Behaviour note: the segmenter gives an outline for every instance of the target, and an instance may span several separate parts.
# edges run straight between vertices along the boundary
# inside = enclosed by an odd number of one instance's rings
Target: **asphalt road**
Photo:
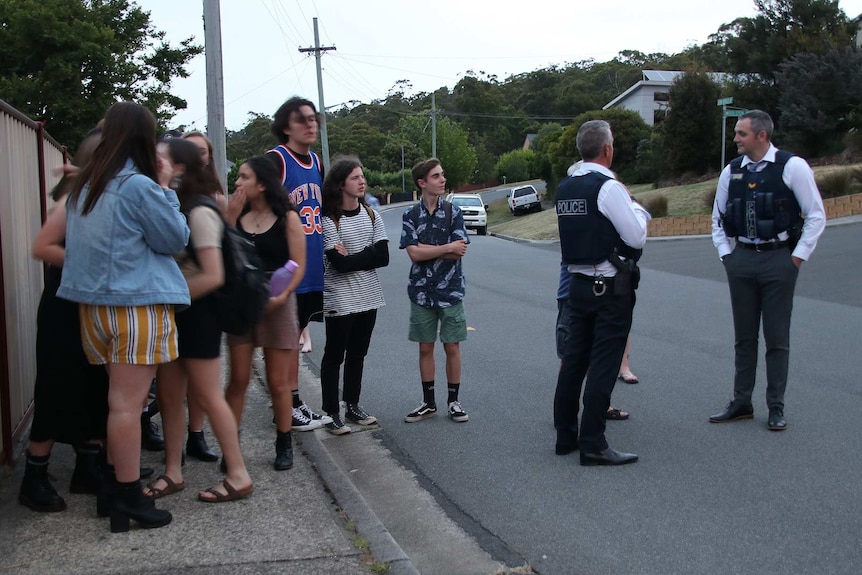
[[[522,244],[473,235],[464,263],[468,285],[465,303],[471,334],[463,346],[462,402],[471,420],[461,425],[440,417],[410,425],[402,418],[421,401],[417,346],[406,341],[408,257],[398,248],[400,209],[383,213],[390,238],[391,264],[382,273],[387,305],[380,312],[366,367],[362,405],[379,419],[387,443],[404,465],[413,470],[452,515],[493,554],[514,553],[543,574],[582,573],[857,573],[861,572],[859,481],[862,469],[857,452],[862,401],[855,373],[862,317],[857,246],[862,245],[862,224],[828,228],[813,258],[800,273],[792,327],[791,363],[786,405],[789,429],[782,433],[767,432],[763,362],[759,369],[754,420],[721,425],[706,421],[730,399],[733,355],[730,307],[724,273],[708,238],[649,242],[642,262],[643,278],[635,312],[632,366],[642,383],[616,386],[613,404],[633,413],[629,421],[608,423],[610,446],[641,455],[639,463],[619,468],[581,468],[575,456],[559,457],[553,451],[552,401],[557,370],[553,334],[559,247]],[[441,347],[438,351],[437,404],[445,404],[445,382]],[[323,347],[322,328],[315,324],[315,354]]]

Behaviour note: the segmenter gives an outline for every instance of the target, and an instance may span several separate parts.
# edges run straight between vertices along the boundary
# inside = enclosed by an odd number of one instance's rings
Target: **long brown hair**
[[[224,195],[224,189],[221,183],[221,180],[216,170],[214,157],[213,156],[213,145],[210,139],[206,135],[199,131],[191,131],[182,135],[183,140],[195,137],[203,139],[207,146],[208,150],[209,162],[205,167],[211,174],[216,184],[216,188],[213,190]]]
[[[158,182],[158,172],[156,154],[156,124],[152,113],[141,105],[131,102],[120,102],[111,106],[106,113],[102,133],[102,139],[93,153],[92,159],[81,171],[72,187],[69,201],[75,206],[85,185],[89,183],[89,190],[80,213],[85,215],[92,211],[105,189],[108,183],[124,166],[127,160],[131,159],[140,172]]]
[[[187,211],[196,204],[195,200],[201,197],[211,197],[215,184],[215,177],[204,165],[197,146],[188,140],[178,138],[174,138],[165,142],[171,162],[175,165],[183,165],[185,169],[180,178],[177,193],[183,211]]]
[[[70,164],[80,168],[87,164],[91,160],[93,153],[101,138],[101,127],[96,127],[87,134],[79,145],[77,150]],[[69,193],[76,179],[75,175],[64,175],[58,183],[49,194],[52,201],[56,202]]]
[[[322,196],[322,215],[328,217],[337,224],[343,213],[342,206],[342,188],[348,177],[357,167],[361,168],[363,167],[359,159],[353,156],[344,156],[335,159],[326,175],[323,183]],[[363,196],[360,200],[361,204],[368,205]]]

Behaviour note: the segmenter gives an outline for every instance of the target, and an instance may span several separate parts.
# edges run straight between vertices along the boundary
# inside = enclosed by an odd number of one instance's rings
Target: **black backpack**
[[[267,282],[261,261],[252,242],[247,239],[234,227],[225,222],[220,210],[213,200],[205,197],[195,202],[192,208],[202,205],[209,207],[216,211],[223,220],[222,251],[224,270],[224,284],[211,294],[220,329],[228,334],[241,335],[248,333],[260,320],[269,297]],[[193,259],[197,262],[193,244],[190,239],[187,248]]]

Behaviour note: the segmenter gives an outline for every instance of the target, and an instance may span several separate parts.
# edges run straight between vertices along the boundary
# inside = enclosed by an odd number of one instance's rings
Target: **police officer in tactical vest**
[[[613,139],[609,123],[595,119],[582,124],[577,135],[577,147],[585,163],[558,186],[556,203],[562,258],[572,276],[569,303],[572,311],[568,326],[569,336],[563,350],[554,403],[554,421],[557,432],[556,454],[565,455],[580,449],[580,465],[618,465],[636,462],[638,455],[618,452],[610,448],[605,438],[605,420],[631,324],[639,271],[636,264],[646,240],[649,213],[635,201],[610,170],[614,154]],[[583,409],[579,424],[579,407],[583,385]]]
[[[788,372],[790,323],[794,291],[799,268],[810,257],[825,226],[825,211],[811,169],[803,159],[778,149],[772,144],[773,122],[768,114],[758,109],[743,114],[736,125],[734,141],[741,155],[724,168],[719,178],[712,217],[712,238],[727,274],[733,314],[735,337],[735,370],[733,399],[723,411],[710,416],[709,422],[719,423],[753,418],[752,394],[755,382],[761,316],[766,347],[768,430],[783,431],[787,425],[784,414],[784,396]]]

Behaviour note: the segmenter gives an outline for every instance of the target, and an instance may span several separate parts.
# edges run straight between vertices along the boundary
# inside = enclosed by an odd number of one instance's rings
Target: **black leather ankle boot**
[[[276,458],[274,464],[274,469],[278,471],[291,469],[293,465],[292,437],[290,431],[286,432],[277,432],[277,438],[275,443],[276,453]]]
[[[165,445],[163,436],[159,434],[158,427],[155,423],[151,422],[151,415],[148,411],[141,414],[141,445],[143,449],[150,451],[164,451]]]
[[[19,503],[37,512],[55,512],[64,511],[67,507],[65,501],[57,492],[51,483],[47,472],[49,456],[34,456],[27,451],[26,456],[26,466],[19,493]]]
[[[186,452],[188,456],[206,462],[213,462],[219,460],[218,456],[208,445],[203,431],[194,432],[189,429],[186,447]]]
[[[105,462],[102,467],[101,474],[101,482],[96,501],[96,508],[97,516],[101,518],[107,517],[110,515],[117,489],[115,472],[115,468]]]
[[[75,447],[76,457],[76,462],[70,484],[70,493],[81,494],[90,494],[94,495],[98,494],[101,482],[99,464],[101,450],[101,446],[96,444],[87,444]]]
[[[171,522],[173,516],[169,511],[156,508],[154,500],[144,496],[140,480],[128,483],[117,483],[117,492],[110,513],[111,533],[128,532],[130,525],[130,519],[134,519],[141,527],[147,529],[163,527]]]

